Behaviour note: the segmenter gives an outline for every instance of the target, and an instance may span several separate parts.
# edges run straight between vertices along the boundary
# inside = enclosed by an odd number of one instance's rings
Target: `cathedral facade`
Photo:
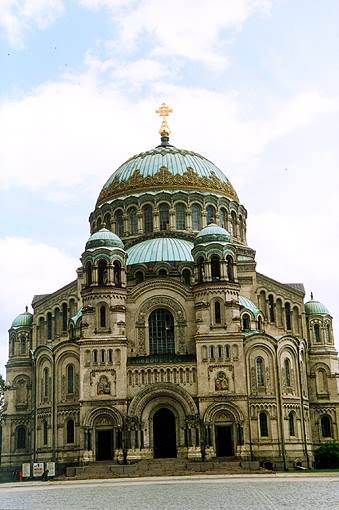
[[[286,469],[297,464],[312,468],[314,447],[331,438],[338,439],[339,404],[338,356],[334,344],[331,315],[325,306],[311,297],[306,303],[303,284],[281,283],[256,271],[255,251],[246,244],[247,212],[225,174],[202,155],[171,146],[166,118],[169,110],[162,104],[161,145],[132,157],[115,171],[102,188],[90,220],[90,236],[85,246],[75,280],[52,294],[33,296],[33,315],[27,309],[14,320],[9,330],[9,356],[6,368],[5,405],[3,415],[1,467],[9,468],[35,462],[55,462],[59,473],[65,467],[103,461],[136,462],[142,459],[175,457],[206,461],[218,457],[260,461],[262,465]]]

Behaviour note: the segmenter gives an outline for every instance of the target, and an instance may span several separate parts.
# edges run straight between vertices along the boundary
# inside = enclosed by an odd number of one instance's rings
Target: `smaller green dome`
[[[104,227],[98,231],[91,235],[86,244],[86,250],[94,250],[98,248],[109,248],[107,249],[115,248],[119,248],[124,249],[124,245],[120,238],[109,230]]]
[[[33,320],[33,316],[29,311],[28,313],[28,308],[26,305],[26,311],[15,318],[12,323],[11,328],[28,327],[32,326]]]
[[[311,300],[305,303],[305,309],[306,315],[320,314],[321,315],[329,315],[329,311],[325,305],[318,301],[313,299],[313,293],[311,293]]]
[[[193,246],[190,241],[173,238],[157,238],[143,241],[127,249],[128,259],[128,266],[130,265],[164,261],[169,262],[194,262],[191,253]]]
[[[202,229],[197,235],[194,242],[195,246],[199,244],[206,244],[216,242],[223,243],[221,244],[228,243],[233,243],[232,237],[227,230],[220,226],[214,223],[210,223],[210,224]]]

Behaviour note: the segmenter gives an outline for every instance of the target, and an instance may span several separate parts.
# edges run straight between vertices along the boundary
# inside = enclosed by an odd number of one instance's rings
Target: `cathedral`
[[[10,328],[2,429],[1,469],[16,469],[24,463],[55,463],[57,473],[64,472],[65,468],[109,461],[113,463],[137,463],[146,459],[175,458],[209,462],[217,457],[259,462],[261,466],[289,469],[297,465],[312,469],[314,448],[325,440],[338,439],[339,405],[338,354],[334,345],[332,318],[327,307],[312,297],[306,302],[302,283],[282,283],[256,271],[255,250],[247,244],[247,213],[230,181],[220,169],[200,154],[171,146],[167,118],[171,110],[163,103],[157,111],[162,118],[160,145],[132,157],[118,168],[103,185],[90,218],[90,235],[84,247],[74,281],[50,294],[33,295],[32,314],[27,309],[14,319]]]

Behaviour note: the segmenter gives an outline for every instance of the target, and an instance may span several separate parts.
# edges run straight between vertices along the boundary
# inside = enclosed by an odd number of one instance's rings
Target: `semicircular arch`
[[[143,411],[150,401],[164,396],[168,397],[180,403],[186,415],[194,415],[198,414],[198,409],[191,395],[179,386],[172,383],[160,383],[149,387],[147,387],[142,390],[135,396],[130,405],[128,415],[131,416],[137,416],[141,418]]]

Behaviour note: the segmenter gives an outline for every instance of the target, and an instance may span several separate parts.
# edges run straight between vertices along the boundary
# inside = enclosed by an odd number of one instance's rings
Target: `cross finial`
[[[160,107],[154,112],[158,114],[162,117],[162,123],[159,132],[162,138],[162,142],[168,142],[168,137],[171,132],[167,124],[166,118],[169,114],[173,112],[174,111],[170,108],[164,103],[162,103]],[[167,138],[164,141],[163,138]]]
[[[313,292],[311,292],[311,300],[313,300]]]

